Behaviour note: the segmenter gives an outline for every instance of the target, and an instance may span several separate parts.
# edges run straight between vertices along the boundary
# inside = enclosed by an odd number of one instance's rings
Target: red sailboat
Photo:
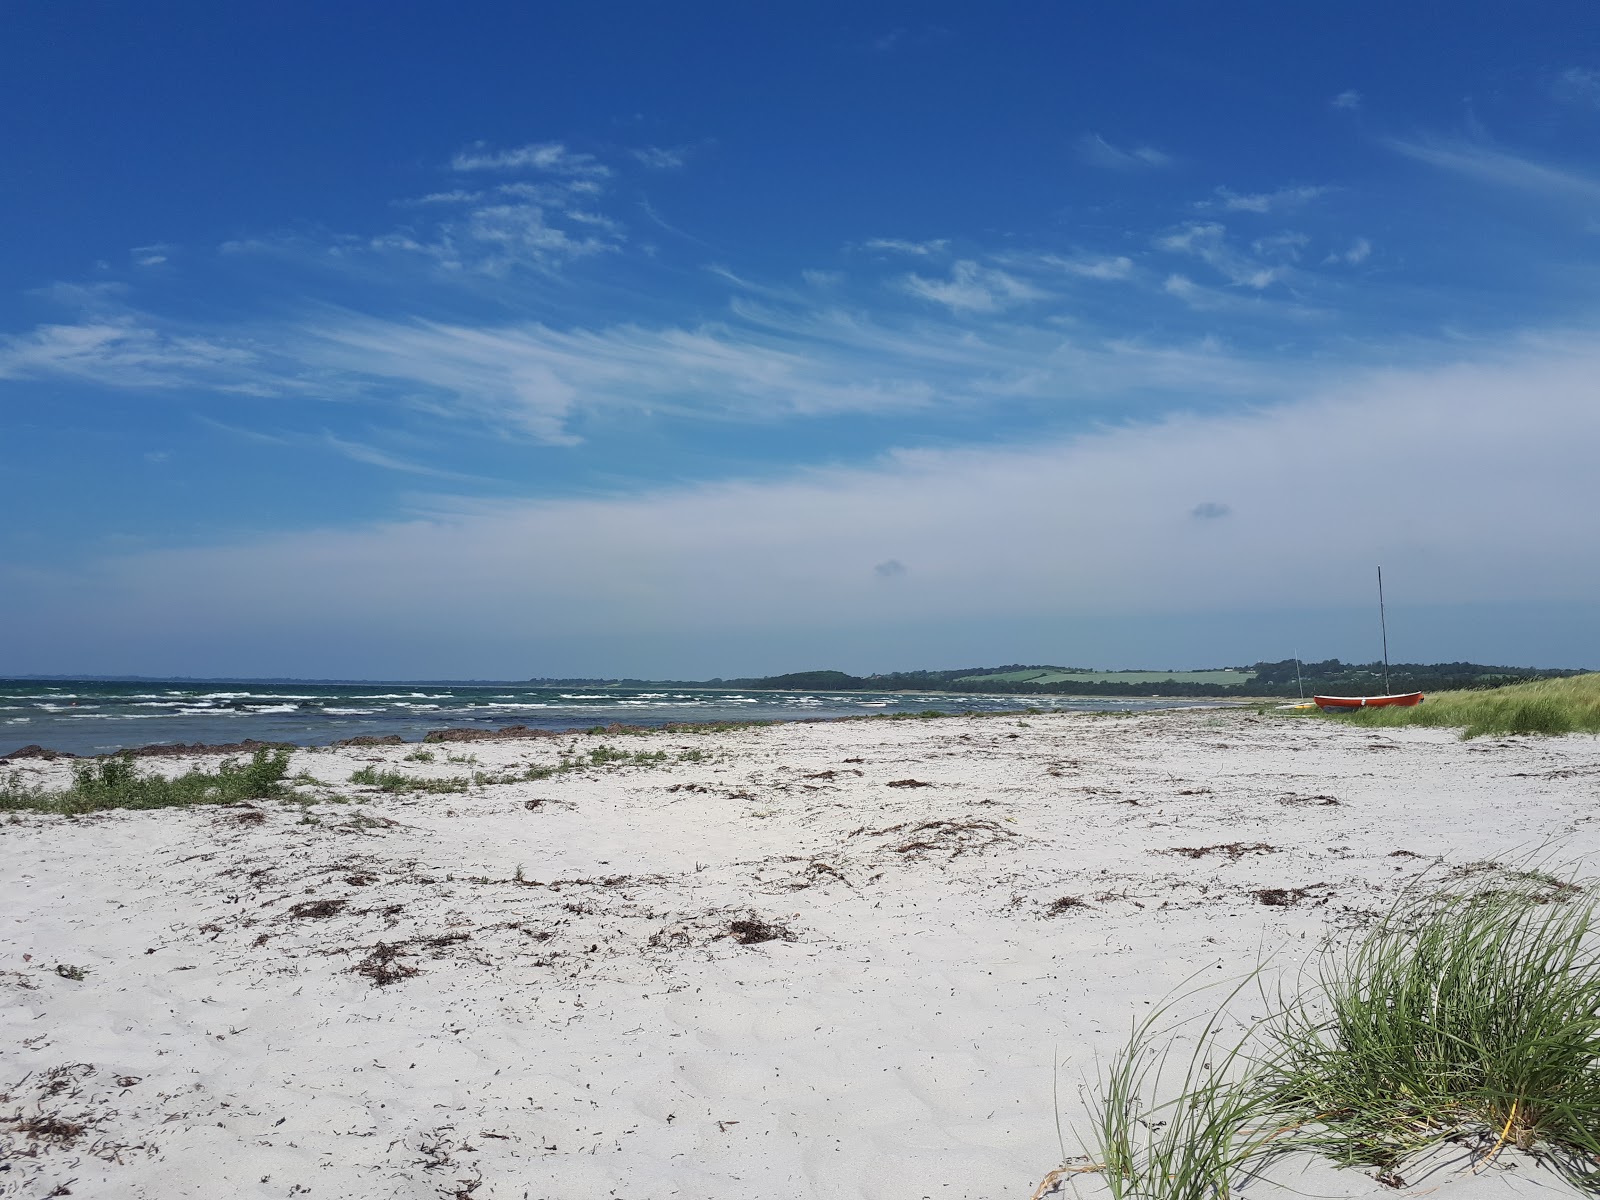
[[[1380,604],[1380,623],[1382,631],[1385,694],[1371,697],[1355,697],[1315,695],[1313,699],[1316,705],[1324,711],[1345,711],[1371,707],[1410,707],[1421,703],[1425,697],[1422,692],[1395,694],[1389,693],[1386,623],[1383,595],[1381,565],[1378,569],[1378,585]]]

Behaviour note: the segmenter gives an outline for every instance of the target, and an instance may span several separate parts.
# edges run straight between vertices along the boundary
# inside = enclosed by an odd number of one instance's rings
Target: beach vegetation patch
[[[1248,1166],[1272,1142],[1270,1066],[1253,1055],[1254,1027],[1233,1038],[1223,1036],[1221,1011],[1250,981],[1244,981],[1205,1025],[1186,1057],[1177,1048],[1179,1034],[1192,1022],[1173,1019],[1174,1006],[1186,997],[1170,995],[1134,1026],[1129,1038],[1088,1093],[1090,1124],[1085,1147],[1092,1161],[1085,1168],[1064,1166],[1051,1174],[1057,1178],[1078,1171],[1102,1171],[1111,1200],[1218,1200],[1229,1196]]]
[[[1438,692],[1427,695],[1423,703],[1417,706],[1352,709],[1346,714],[1323,714],[1313,709],[1311,714],[1360,726],[1376,728],[1407,726],[1460,728],[1463,740],[1484,736],[1538,735],[1553,736],[1575,732],[1600,733],[1600,672],[1559,678],[1538,680],[1489,689]]]
[[[1589,1188],[1600,1188],[1600,926],[1592,893],[1570,879],[1554,891],[1545,872],[1500,872],[1470,892],[1407,893],[1360,941],[1322,962],[1313,1004],[1289,1006],[1272,1026],[1278,1069],[1272,1084],[1280,1112],[1303,1123],[1295,1141],[1345,1163],[1395,1168],[1405,1159],[1443,1141],[1477,1140],[1491,1160],[1508,1143],[1526,1151],[1542,1146],[1558,1167]]]
[[[114,809],[148,809],[202,805],[223,805],[283,796],[290,754],[286,749],[257,749],[246,763],[233,758],[223,760],[214,771],[192,770],[174,777],[142,772],[131,756],[119,755],[74,762],[72,784],[65,789],[51,790],[8,784],[0,788],[0,811],[35,811],[74,815]]]
[[[1231,1041],[1220,1036],[1239,985],[1193,1037],[1192,1022],[1165,1022],[1171,997],[1143,1019],[1088,1094],[1090,1164],[1052,1170],[1038,1194],[1076,1171],[1102,1171],[1114,1200],[1212,1200],[1227,1196],[1277,1154],[1310,1151],[1345,1166],[1377,1169],[1379,1181],[1398,1187],[1406,1163],[1446,1142],[1463,1146],[1481,1171],[1509,1146],[1534,1153],[1583,1192],[1600,1193],[1600,904],[1592,887],[1538,868],[1472,864],[1443,880],[1412,886],[1362,934],[1325,952],[1304,983],[1267,999],[1272,1012]],[[1279,904],[1303,889],[1266,889],[1255,894],[1263,903]],[[1175,1048],[1184,1040],[1194,1045],[1186,1061]]]
[[[370,765],[359,769],[351,774],[349,782],[360,785],[376,787],[383,792],[391,794],[427,793],[432,794],[447,794],[467,791],[473,781],[463,776],[454,776],[431,778],[412,775],[393,770],[380,771]]]

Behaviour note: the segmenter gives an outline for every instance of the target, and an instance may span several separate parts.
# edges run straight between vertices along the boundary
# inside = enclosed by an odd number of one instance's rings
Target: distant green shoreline
[[[803,671],[770,676],[697,680],[606,679],[581,677],[510,680],[319,680],[295,678],[16,675],[0,682],[59,685],[80,683],[203,686],[238,684],[313,687],[420,686],[589,689],[594,690],[691,690],[703,691],[932,693],[958,695],[1203,698],[1245,700],[1330,693],[1362,695],[1391,691],[1476,690],[1535,680],[1562,678],[1587,673],[1587,668],[1525,668],[1458,662],[1425,664],[1401,663],[1384,668],[1380,662],[1349,664],[1333,659],[1307,663],[1289,659],[1238,666],[1182,671],[1106,671],[1042,664],[891,672],[860,676],[833,670]]]

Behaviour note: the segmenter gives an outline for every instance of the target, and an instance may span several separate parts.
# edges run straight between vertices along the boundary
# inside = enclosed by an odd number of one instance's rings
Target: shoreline
[[[696,722],[669,721],[654,725],[618,722],[580,728],[552,729],[521,724],[492,729],[464,726],[433,730],[414,740],[397,735],[362,734],[322,744],[246,739],[231,743],[148,743],[87,756],[30,743],[0,756],[0,763],[34,760],[91,759],[122,756],[139,757],[180,757],[188,755],[246,754],[261,750],[312,750],[550,738],[584,735],[630,736],[682,732],[699,733],[786,724],[822,724],[834,722],[928,720],[969,716],[980,718],[1050,715],[1049,711],[1028,707],[983,712],[926,714],[922,713],[858,714],[824,717],[782,717]],[[1205,702],[1205,698],[1169,697],[1126,697],[1144,700],[1200,701],[1157,706],[1148,704],[1139,710],[1100,709],[1104,712],[1166,712],[1200,708],[1228,709],[1253,706],[1276,701],[1260,698]],[[979,693],[937,693],[945,695],[983,695]],[[1099,699],[1088,697],[1060,696],[1065,699]]]

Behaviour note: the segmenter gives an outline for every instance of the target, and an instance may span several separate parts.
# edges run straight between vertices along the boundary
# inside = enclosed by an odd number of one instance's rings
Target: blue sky
[[[1600,28],[1591,5],[1030,4],[322,5],[15,6],[0,50],[0,428],[10,520],[0,525],[0,670],[333,676],[725,675],[827,666],[859,671],[1024,660],[1155,667],[1375,653],[1371,574],[1386,565],[1395,657],[1600,665],[1595,543],[1600,215]]]

